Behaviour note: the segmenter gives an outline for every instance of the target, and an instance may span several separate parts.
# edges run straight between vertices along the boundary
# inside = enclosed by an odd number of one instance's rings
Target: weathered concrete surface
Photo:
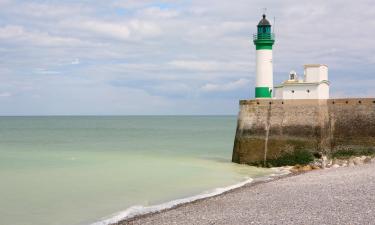
[[[238,225],[259,224],[290,224],[317,225],[324,224],[328,225],[335,224],[374,224],[375,218],[375,197],[373,193],[375,185],[375,163],[354,167],[348,167],[335,169],[319,170],[296,176],[285,178],[267,183],[263,183],[253,186],[247,186],[235,190],[226,194],[185,205],[163,212],[139,218],[132,221],[120,222],[120,225],[150,224],[155,225],[163,224],[193,225],[197,224],[202,225],[223,225],[234,224]]]
[[[240,109],[234,146],[232,161],[239,163],[251,163],[263,161],[266,159],[275,159],[288,152],[292,152],[296,149],[304,149],[314,152],[330,153],[336,151],[351,149],[363,149],[375,147],[375,99],[368,99],[340,99],[318,100],[244,100],[240,101]]]

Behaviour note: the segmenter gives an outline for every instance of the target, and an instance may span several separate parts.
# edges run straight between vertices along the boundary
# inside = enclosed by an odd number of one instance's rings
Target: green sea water
[[[256,177],[268,175],[271,171],[230,163],[235,131],[236,120],[235,116],[107,116],[61,117],[0,117],[0,224],[27,225],[76,225],[93,223],[135,205],[149,206],[210,191],[217,187],[224,187],[243,181],[248,177]]]

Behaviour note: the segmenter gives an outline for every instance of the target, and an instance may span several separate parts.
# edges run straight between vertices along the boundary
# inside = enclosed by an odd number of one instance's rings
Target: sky
[[[276,34],[276,42],[274,46],[274,79],[276,84],[286,80],[290,71],[294,70],[303,75],[303,64],[328,64],[331,86],[331,97],[375,97],[375,44],[373,40],[375,35],[375,7],[372,1],[320,0],[311,1],[297,0],[270,1],[264,0],[180,0],[119,0],[115,1],[83,0],[55,0],[35,1],[0,0],[0,115],[206,115],[238,114],[238,100],[254,98],[255,68],[255,49],[251,39],[265,8]]]

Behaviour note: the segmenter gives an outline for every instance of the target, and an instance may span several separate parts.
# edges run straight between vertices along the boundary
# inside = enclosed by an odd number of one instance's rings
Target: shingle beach
[[[143,216],[118,223],[122,225],[149,224],[156,225],[163,224],[211,224],[305,224],[375,224],[375,163],[360,165],[362,166],[334,168],[323,170],[317,170],[295,176],[289,176],[269,182],[261,182],[257,184],[248,185],[218,196],[182,205],[178,207],[158,213]]]

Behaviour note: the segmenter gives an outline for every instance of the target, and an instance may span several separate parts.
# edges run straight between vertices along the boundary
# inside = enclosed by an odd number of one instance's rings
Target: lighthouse
[[[256,47],[256,77],[255,98],[272,98],[273,94],[273,68],[272,55],[273,57],[272,48],[275,41],[274,34],[272,33],[271,26],[270,22],[266,19],[266,15],[263,13],[263,17],[257,26],[257,33],[253,35],[253,41]]]

